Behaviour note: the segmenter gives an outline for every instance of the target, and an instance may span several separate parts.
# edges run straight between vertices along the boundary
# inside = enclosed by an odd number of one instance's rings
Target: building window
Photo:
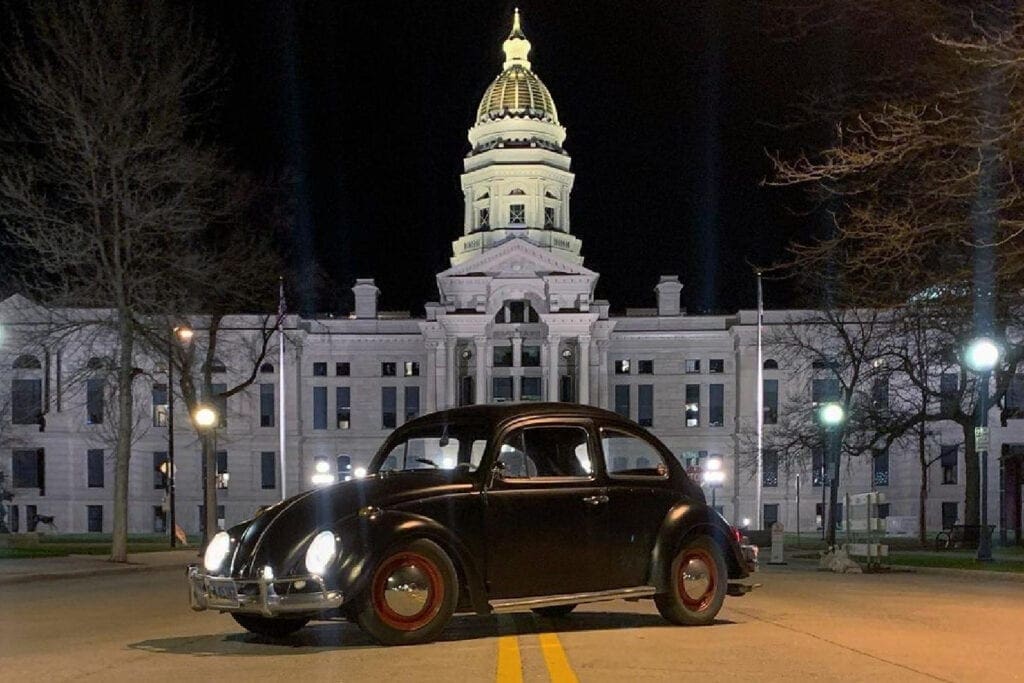
[[[351,417],[351,396],[350,387],[336,387],[336,429],[349,429],[351,425],[350,421]]]
[[[229,484],[228,455],[227,451],[216,451],[216,489],[227,489]]]
[[[840,393],[839,380],[835,378],[820,378],[812,380],[812,403],[817,404],[836,401],[840,400]]]
[[[393,362],[381,362],[381,376],[390,377],[396,376],[397,363]]]
[[[763,361],[763,369],[768,370],[778,370],[779,366],[777,361],[774,359],[767,359]]]
[[[942,526],[943,529],[950,529],[956,524],[959,518],[957,502],[942,502],[941,506]]]
[[[615,412],[620,415],[626,418],[630,418],[630,385],[616,385],[614,389]]]
[[[87,452],[87,486],[90,488],[102,488],[105,486],[104,477],[105,472],[104,457],[104,451],[101,449],[89,449]]]
[[[943,373],[940,377],[940,408],[943,414],[950,415],[956,412],[959,406],[959,399],[958,395],[959,387],[959,379],[957,375],[952,373]]]
[[[513,204],[509,206],[509,225],[525,225],[526,221],[525,216],[525,204]]]
[[[687,384],[685,387],[685,427],[698,427],[700,419],[700,385],[694,384]]]
[[[396,387],[382,387],[381,391],[382,403],[382,428],[387,429],[392,429],[396,427],[397,421],[397,394]]]
[[[313,430],[323,430],[327,429],[327,387],[319,386],[321,387],[313,387]]]
[[[526,302],[519,300],[521,301],[510,301],[507,303],[508,319],[510,323],[524,323],[526,319]]]
[[[408,421],[418,416],[420,412],[420,391],[418,386],[406,386],[404,389],[404,402],[405,420]]]
[[[86,380],[86,424],[94,425],[103,423],[104,415],[104,394],[105,380],[98,378],[91,378]]]
[[[537,401],[541,400],[541,377],[529,377],[525,376],[520,378],[520,399],[523,401]]]
[[[544,229],[553,229],[555,226],[555,209],[552,207],[544,207]]]
[[[957,484],[958,478],[958,445],[942,445],[940,448],[940,462],[942,470],[942,484],[947,485],[953,485]]]
[[[708,425],[714,427],[720,427],[724,426],[724,384],[711,384],[709,387],[709,404]]]
[[[350,362],[337,362],[336,365],[335,371],[336,376],[350,376]]]
[[[877,505],[877,517],[880,519],[887,519],[890,514],[890,503],[882,503]]]
[[[779,504],[775,503],[767,504],[763,504],[763,530],[770,530],[774,524],[778,522],[779,518]]]
[[[17,357],[13,363],[11,368],[16,369],[39,370],[42,368],[40,361],[36,357],[26,354]]]
[[[724,359],[709,359],[709,374],[724,374]]]
[[[164,427],[168,426],[168,412],[169,408],[167,384],[154,384],[151,391],[152,401],[152,419],[154,427]]]
[[[575,402],[575,385],[574,378],[569,375],[561,375],[559,383],[559,396],[558,400],[562,402]]]
[[[873,453],[873,480],[875,486],[889,486],[889,454],[887,449],[876,449]]]
[[[824,463],[823,450],[820,448],[814,448],[812,451],[812,473],[811,471],[812,486],[819,487],[823,485],[824,477]]]
[[[684,362],[684,370],[686,374],[701,374],[701,361],[698,359],[686,359]]]
[[[638,374],[653,374],[653,360],[638,360]]]
[[[459,397],[459,406],[474,404],[475,396],[474,378],[469,375],[462,377],[459,386],[460,390]]]
[[[101,533],[103,530],[103,505],[87,505],[87,531],[91,533]]]
[[[419,376],[419,362],[407,361],[404,364],[404,377],[412,377]]]
[[[276,453],[272,451],[263,451],[260,458],[261,478],[261,489],[276,489]]]
[[[763,424],[777,424],[778,418],[779,403],[778,380],[774,379],[764,379],[763,384]]]
[[[493,358],[493,367],[513,367],[513,347],[506,345],[504,346],[494,346],[492,350]]]
[[[778,451],[774,449],[765,449],[763,452],[762,465],[762,485],[765,487],[778,487],[778,474],[779,464]]]
[[[153,452],[153,488],[164,490],[168,488],[168,456],[167,452],[161,451]]]
[[[43,449],[19,449],[12,452],[12,471],[13,487],[18,488],[38,488],[40,496],[45,495],[45,455]]]
[[[489,208],[480,208],[478,211],[478,230],[485,230],[489,229],[490,225],[489,220]]]
[[[153,506],[153,533],[166,533],[167,529],[167,515],[162,505]]]
[[[313,376],[327,376],[327,362],[313,362]]]
[[[270,363],[263,363],[259,370],[261,374],[274,374],[274,366]]]
[[[13,424],[39,424],[42,419],[42,379],[13,379],[11,385],[11,418]]]
[[[629,359],[615,360],[614,370],[615,374],[619,375],[626,374],[630,374],[631,370],[631,364]]]
[[[1011,380],[1007,390],[1004,405],[1006,418],[1020,418],[1024,417],[1024,374],[1015,374]]]
[[[340,481],[348,481],[352,479],[353,469],[351,456],[346,454],[340,454],[336,456],[336,461],[337,479]]]
[[[273,384],[263,383],[259,385],[260,409],[260,427],[274,427],[274,414],[275,402],[274,398],[275,388]]]
[[[513,400],[513,377],[492,377],[492,400],[495,402],[507,402]]]
[[[523,346],[521,350],[521,367],[540,367],[541,363],[541,346]]]
[[[889,383],[887,378],[880,378],[873,381],[871,393],[873,408],[877,411],[887,411],[889,407]]]
[[[210,367],[211,373],[218,374],[226,373],[227,371],[226,365],[220,360],[215,357],[211,362]]]
[[[227,398],[223,395],[227,390],[226,384],[220,383],[216,384],[211,384],[211,390],[212,394],[210,401],[217,412],[219,417],[219,427],[227,427]]]
[[[638,385],[638,416],[637,420],[640,425],[649,427],[653,425],[653,385],[645,384],[647,385]]]
[[[225,505],[216,505],[216,522],[217,530],[225,530]],[[205,505],[198,505],[199,515],[199,527],[201,533],[205,533],[206,522],[205,517]]]

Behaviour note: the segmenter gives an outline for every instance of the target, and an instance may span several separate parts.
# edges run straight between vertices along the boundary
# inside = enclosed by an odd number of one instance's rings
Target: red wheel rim
[[[444,584],[439,569],[430,559],[416,552],[404,551],[388,557],[376,570],[372,584],[372,597],[375,610],[381,620],[390,627],[404,631],[413,631],[428,625],[439,611],[444,598]]]
[[[716,564],[708,551],[696,548],[685,550],[679,563],[677,579],[677,589],[681,600],[686,608],[694,612],[704,611],[710,605],[716,592],[717,580],[717,571]],[[699,590],[695,596],[691,590],[695,583],[699,586],[702,580],[706,580],[706,586]]]

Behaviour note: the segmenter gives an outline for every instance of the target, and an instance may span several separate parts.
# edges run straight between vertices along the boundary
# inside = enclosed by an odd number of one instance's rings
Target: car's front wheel
[[[358,618],[359,626],[384,645],[400,645],[427,642],[437,637],[453,613],[458,600],[458,580],[454,566],[447,554],[437,544],[425,539],[419,539],[392,547],[375,568],[367,594],[363,598]]]
[[[232,617],[240,626],[253,633],[272,638],[282,638],[292,634],[304,627],[308,622],[309,618],[269,618],[252,614],[232,613]]]
[[[672,561],[666,591],[655,596],[656,605],[662,616],[672,623],[684,625],[704,625],[712,623],[722,606],[727,590],[727,570],[721,548],[708,536],[698,536],[685,542]]]

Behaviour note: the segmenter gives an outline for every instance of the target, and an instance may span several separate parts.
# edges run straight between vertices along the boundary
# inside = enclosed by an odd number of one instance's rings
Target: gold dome
[[[530,69],[518,64],[514,64],[502,72],[486,90],[479,105],[477,115],[477,123],[508,117],[526,117],[548,121],[558,125],[557,111],[549,91],[539,78]]]

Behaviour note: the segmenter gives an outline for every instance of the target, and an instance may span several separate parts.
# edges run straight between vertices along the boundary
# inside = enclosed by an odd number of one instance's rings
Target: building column
[[[559,386],[559,348],[560,336],[553,334],[548,336],[548,401],[559,401],[559,394],[558,390]]]
[[[426,401],[425,412],[429,413],[437,410],[436,390],[437,380],[436,372],[437,368],[437,351],[440,344],[436,341],[431,340],[426,342],[426,347],[427,351],[426,358]]]
[[[597,343],[599,364],[598,373],[598,404],[600,408],[609,409],[608,390],[608,360],[607,356],[609,341],[600,339]]]
[[[512,338],[513,369],[521,368],[522,337],[517,332]],[[512,374],[513,388],[513,400],[518,401],[522,400],[521,395],[521,381],[522,373],[514,370]]]
[[[457,371],[456,373],[456,352],[457,338],[453,337],[446,337],[445,342],[446,367],[445,372],[446,408],[450,408],[455,407],[456,403]]]
[[[590,335],[579,335],[578,340],[578,358],[579,362],[578,379],[578,402],[582,404],[590,404],[590,379],[589,375],[590,369],[590,357],[589,353],[590,341]]]
[[[489,382],[487,370],[487,356],[488,338],[485,336],[475,336],[476,370],[475,397],[475,404],[480,405],[487,403],[487,390]]]

